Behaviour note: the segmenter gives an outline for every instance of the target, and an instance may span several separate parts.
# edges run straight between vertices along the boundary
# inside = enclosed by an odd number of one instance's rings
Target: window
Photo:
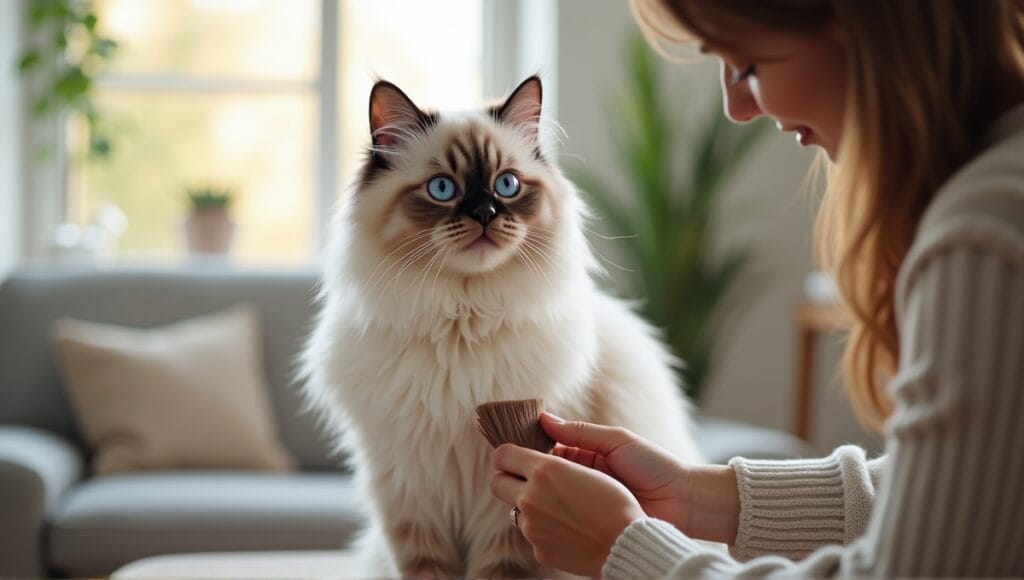
[[[119,256],[131,260],[176,260],[184,253],[180,225],[187,210],[185,188],[204,185],[231,187],[237,194],[232,213],[238,225],[233,252],[237,262],[265,266],[303,264],[316,254],[333,200],[348,184],[368,139],[367,97],[377,75],[394,81],[420,103],[434,107],[459,108],[479,102],[483,92],[483,0],[450,0],[443,3],[385,0],[95,0],[103,28],[121,47],[107,74],[97,81],[96,102],[119,129],[114,154],[110,160],[70,163],[67,174],[66,220],[87,224],[105,204],[117,204],[128,216],[128,227],[118,243]],[[70,159],[82,150],[81,128],[71,124],[66,134]]]

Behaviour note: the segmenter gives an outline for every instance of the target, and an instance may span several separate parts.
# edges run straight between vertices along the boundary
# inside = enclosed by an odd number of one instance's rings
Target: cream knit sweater
[[[886,424],[886,456],[869,462],[861,449],[847,445],[823,460],[780,461],[731,460],[737,474],[741,508],[738,536],[729,557],[683,535],[667,522],[645,518],[630,525],[618,539],[604,567],[605,577],[632,578],[753,575],[842,576],[1024,576],[1024,104],[1003,115],[987,133],[986,148],[945,184],[927,210],[912,247],[899,272],[895,297],[902,352],[898,372],[888,387],[896,410]]]

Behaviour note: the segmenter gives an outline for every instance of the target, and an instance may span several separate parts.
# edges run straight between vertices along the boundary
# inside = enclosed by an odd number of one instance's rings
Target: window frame
[[[341,136],[337,134],[339,95],[339,0],[321,0],[320,64],[317,78],[313,81],[263,80],[225,77],[145,76],[103,75],[95,79],[97,87],[171,91],[250,92],[272,92],[310,90],[319,101],[319,129],[315,144],[314,177],[314,231],[310,233],[311,252],[307,262],[317,262],[324,248],[333,207],[341,191],[339,164]],[[557,72],[554,57],[556,48],[557,8],[548,0],[483,0],[483,94],[486,99],[500,98],[526,75],[541,72],[545,78],[545,98],[546,116],[550,116],[557,101]],[[40,163],[33,159],[25,176],[21,204],[21,261],[43,261],[49,259],[52,233],[57,225],[66,221],[70,167],[66,146],[67,117],[62,116],[45,123],[29,121],[24,112],[31,101],[29,88],[23,85],[23,116],[26,120],[22,133],[23,151],[31,151],[38,143],[49,144],[56,153],[55,158]],[[538,19],[547,19],[540,35],[531,34],[527,43],[526,30]],[[547,63],[542,71],[537,63]]]

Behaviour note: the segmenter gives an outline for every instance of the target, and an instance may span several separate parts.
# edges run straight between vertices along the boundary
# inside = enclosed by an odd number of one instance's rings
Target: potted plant
[[[188,188],[187,192],[190,208],[184,223],[184,229],[187,248],[190,253],[209,254],[227,254],[230,250],[236,225],[230,217],[228,210],[236,195],[232,189],[208,186]]]
[[[609,115],[612,142],[616,144],[630,190],[620,193],[606,185],[607,179],[588,171],[569,169],[568,174],[586,195],[605,227],[609,229],[630,263],[625,273],[630,291],[641,301],[641,313],[663,332],[668,345],[685,362],[680,371],[686,393],[699,403],[714,363],[715,350],[727,318],[739,305],[741,281],[751,274],[752,247],[738,247],[725,252],[713,252],[716,212],[725,185],[770,126],[760,121],[739,128],[724,119],[720,99],[702,116],[705,125],[684,129],[673,114],[681,109],[679,97],[662,95],[658,62],[639,33],[629,44],[629,78]]]

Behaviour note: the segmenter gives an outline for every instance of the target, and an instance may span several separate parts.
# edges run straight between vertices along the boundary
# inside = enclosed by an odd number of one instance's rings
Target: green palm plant
[[[740,282],[751,275],[753,252],[749,246],[713,253],[711,248],[716,211],[727,181],[769,128],[763,121],[740,127],[732,124],[722,115],[720,99],[715,101],[707,125],[684,132],[673,116],[679,101],[663,97],[657,59],[639,34],[629,44],[629,77],[610,114],[610,131],[630,187],[629,198],[612,192],[604,178],[586,170],[568,171],[570,177],[585,193],[606,227],[611,229],[634,268],[626,272],[631,291],[642,299],[641,313],[656,326],[661,328],[671,349],[686,362],[680,370],[688,396],[699,402],[714,362],[715,349],[727,317],[738,305]]]

